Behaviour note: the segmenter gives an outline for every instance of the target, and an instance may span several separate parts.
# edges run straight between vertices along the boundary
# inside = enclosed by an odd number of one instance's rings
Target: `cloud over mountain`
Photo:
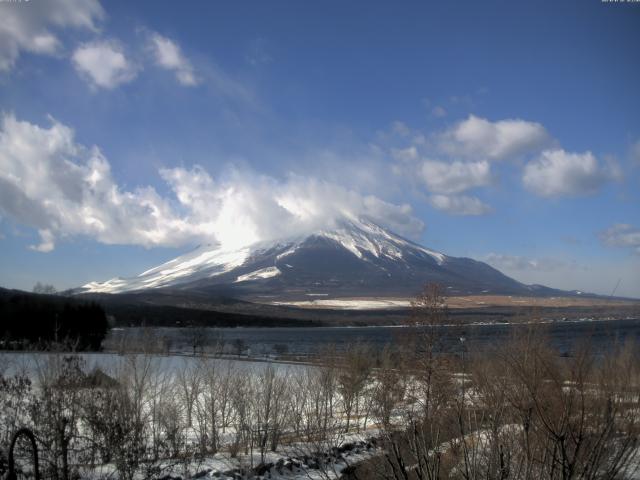
[[[153,186],[140,186],[131,190],[124,189],[115,182],[111,172],[111,166],[98,147],[86,147],[76,142],[71,128],[53,119],[49,127],[42,127],[5,114],[0,122],[0,214],[21,223],[36,228],[42,240],[32,248],[41,251],[52,251],[57,239],[67,236],[84,235],[106,244],[130,244],[147,246],[177,246],[202,242],[240,245],[277,238],[284,232],[294,235],[332,226],[336,220],[345,217],[367,216],[404,234],[416,234],[425,225],[413,216],[409,204],[398,205],[318,179],[290,175],[283,180],[244,169],[230,169],[216,181],[201,167],[160,169],[160,175],[170,188],[171,196],[162,196]]]

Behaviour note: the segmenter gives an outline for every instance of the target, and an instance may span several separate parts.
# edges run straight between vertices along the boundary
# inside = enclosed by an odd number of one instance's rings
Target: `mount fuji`
[[[103,282],[91,282],[76,290],[75,293],[109,293],[113,294],[159,290],[187,293],[226,295],[238,298],[271,301],[308,299],[315,296],[332,298],[347,297],[414,296],[426,282],[439,282],[450,295],[488,294],[543,295],[561,292],[547,287],[525,285],[507,276],[485,263],[468,258],[451,257],[416,244],[366,219],[342,219],[333,229],[320,230],[309,235],[275,241],[258,243],[240,248],[228,248],[212,245],[203,245],[188,253],[131,278],[116,278]]]

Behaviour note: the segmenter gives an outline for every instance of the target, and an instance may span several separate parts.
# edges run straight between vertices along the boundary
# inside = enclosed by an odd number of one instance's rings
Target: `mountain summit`
[[[312,296],[338,297],[361,296],[412,296],[427,282],[438,282],[447,289],[448,294],[457,295],[485,293],[508,294],[534,294],[540,287],[527,286],[503,274],[485,263],[466,258],[456,258],[425,248],[365,219],[340,221],[333,229],[321,230],[313,234],[291,239],[258,243],[236,249],[205,245],[132,278],[117,278],[101,283],[92,281],[78,290],[84,293],[119,293],[169,287],[174,290],[224,293],[241,297],[288,299],[305,298]]]

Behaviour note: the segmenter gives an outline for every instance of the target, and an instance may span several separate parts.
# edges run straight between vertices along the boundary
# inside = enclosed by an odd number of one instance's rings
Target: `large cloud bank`
[[[414,234],[423,229],[424,223],[412,216],[410,205],[396,205],[371,195],[365,195],[323,180],[292,175],[282,180],[245,170],[230,169],[216,181],[202,167],[162,169],[159,174],[170,188],[171,195],[163,196],[152,186],[140,186],[132,190],[123,189],[113,178],[110,163],[97,147],[86,147],[77,143],[72,129],[53,119],[46,127],[18,120],[12,115],[4,115],[0,122],[0,213],[18,222],[38,229],[41,239],[34,249],[47,252],[54,249],[56,240],[62,237],[84,235],[106,244],[129,244],[147,246],[177,246],[199,242],[218,242],[225,246],[237,246],[278,238],[285,232],[289,235],[302,234],[321,228],[331,228],[340,218],[366,216],[401,233]]]

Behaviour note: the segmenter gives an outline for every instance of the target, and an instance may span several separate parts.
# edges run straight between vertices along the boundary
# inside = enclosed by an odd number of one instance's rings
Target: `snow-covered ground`
[[[219,433],[220,451],[214,455],[196,455],[203,434],[201,420],[210,397],[214,389],[223,388],[226,381],[231,385],[245,385],[247,398],[236,400],[258,415],[262,405],[262,383],[271,377],[264,369],[275,366],[275,376],[283,382],[278,393],[281,404],[278,408],[289,407],[290,396],[301,395],[295,389],[314,381],[308,372],[316,368],[311,366],[274,364],[267,362],[253,362],[201,357],[146,355],[129,355],[80,353],[76,355],[81,359],[82,371],[89,373],[98,368],[131,389],[135,385],[143,385],[142,392],[143,415],[154,429],[163,424],[157,417],[163,403],[180,405],[179,416],[184,437],[182,445],[187,453],[179,457],[165,459],[150,465],[157,473],[158,478],[211,478],[228,479],[251,478],[290,479],[338,479],[343,469],[377,454],[378,450],[374,441],[368,439],[378,431],[365,421],[361,434],[353,431],[359,420],[353,419],[350,433],[344,433],[344,419],[333,418],[326,439],[315,441],[315,422],[309,414],[313,409],[307,404],[305,417],[308,423],[304,435],[314,439],[306,444],[295,437],[290,423],[282,424],[282,433],[287,440],[282,440],[274,452],[265,447],[262,452],[255,440],[233,455],[231,447],[242,431],[232,421]],[[37,391],[43,379],[62,366],[70,353],[27,353],[1,352],[0,357],[0,375],[5,377],[27,374]],[[115,464],[105,463],[93,467],[79,466],[81,477],[95,479],[118,478]],[[193,425],[189,427],[185,417],[184,402],[188,397],[194,403]],[[260,436],[260,420],[254,419],[249,422],[251,436]],[[195,396],[185,397],[185,388],[191,390]],[[29,426],[31,421],[27,415],[23,423]],[[289,413],[282,412],[285,417],[289,420]],[[84,429],[80,424],[78,432]],[[218,382],[214,388],[212,382]]]
[[[277,480],[282,479],[296,480],[301,479],[313,480],[318,479],[338,479],[345,468],[371,458],[380,453],[379,449],[362,435],[346,435],[342,445],[325,454],[311,455],[307,446],[295,446],[284,448],[276,452],[268,452],[262,457],[259,452],[251,452],[233,457],[226,451],[203,459],[197,462],[179,465],[170,465],[162,472],[166,476],[189,478],[212,478],[227,480],[235,480],[239,478],[261,478]]]
[[[237,277],[236,282],[241,282],[254,280],[261,279],[271,278],[280,275],[281,271],[277,267],[273,266],[257,270],[247,274],[241,275]]]
[[[316,456],[307,454],[304,447],[293,447],[274,452],[266,452],[263,458],[259,452],[242,453],[234,457],[227,452],[222,452],[196,460],[169,460],[159,463],[157,468],[161,473],[161,477],[168,480],[179,479],[204,479],[213,478],[223,480],[254,479],[287,480],[328,480],[339,479],[345,469],[380,454],[380,450],[372,443],[361,435],[348,435],[340,447],[334,449],[325,456],[320,454]],[[83,478],[99,479],[117,477],[115,465],[111,464],[103,464],[91,470],[83,471]]]
[[[301,301],[281,302],[270,302],[274,305],[286,305],[305,308],[334,308],[350,310],[367,310],[376,309],[405,308],[411,306],[411,300],[407,299],[397,299],[371,298],[369,299],[317,299]]]

